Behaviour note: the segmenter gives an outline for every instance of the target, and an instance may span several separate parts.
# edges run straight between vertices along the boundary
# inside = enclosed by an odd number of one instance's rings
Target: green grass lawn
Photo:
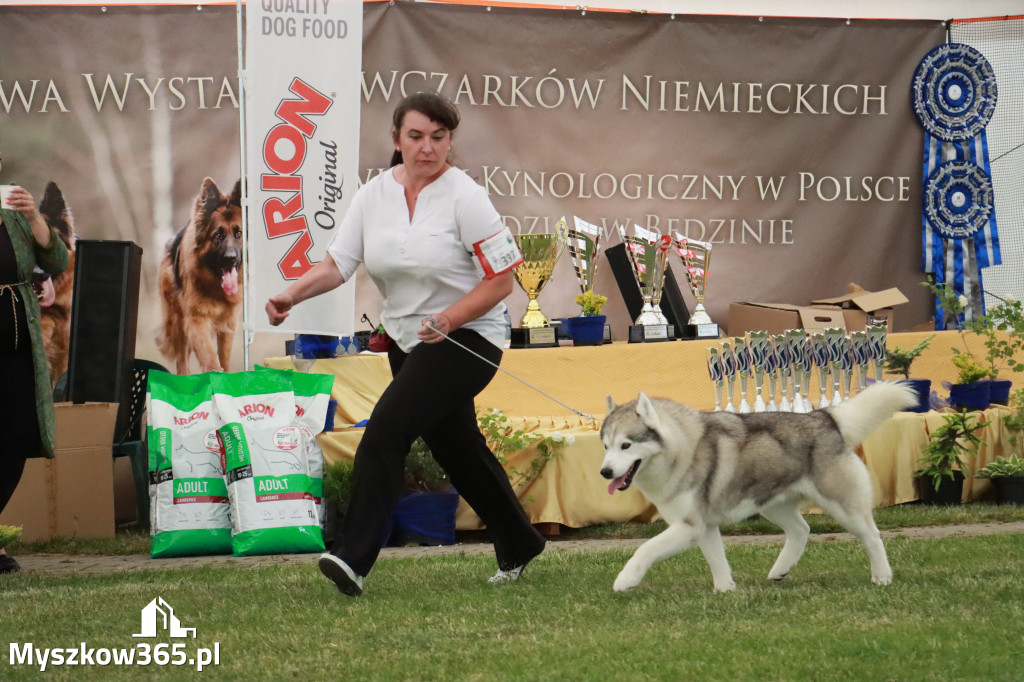
[[[895,577],[892,586],[871,585],[866,554],[857,542],[811,542],[800,564],[779,584],[765,579],[781,544],[726,546],[738,588],[730,594],[713,594],[709,569],[696,548],[654,566],[643,583],[631,593],[613,594],[611,584],[631,552],[622,550],[548,552],[536,560],[518,583],[491,586],[485,579],[495,571],[492,556],[381,559],[367,580],[363,598],[345,598],[317,572],[313,555],[307,565],[166,569],[94,577],[17,574],[0,579],[0,639],[6,645],[0,667],[1,680],[217,679],[266,680],[1021,680],[1024,637],[1024,534],[930,540],[895,538],[886,542]],[[11,665],[10,642],[41,648],[115,648],[183,644],[183,658],[217,646],[220,662],[198,674],[190,666],[53,666],[41,675],[38,666]],[[197,628],[196,639],[139,639],[141,609],[158,596],[171,605],[183,626]],[[1016,510],[968,504],[955,510],[917,509],[899,512],[939,523],[1020,519]]]
[[[202,671],[202,679],[327,680],[1020,680],[1024,601],[1021,595],[1024,536],[992,536],[938,540],[893,539],[887,543],[896,581],[884,588],[870,584],[866,556],[858,543],[811,543],[801,563],[783,583],[765,579],[779,546],[728,546],[738,589],[730,594],[712,594],[709,571],[697,549],[656,565],[638,589],[624,595],[611,592],[611,583],[630,553],[622,550],[550,552],[539,558],[517,584],[490,585],[485,581],[495,568],[491,557],[471,556],[381,560],[367,580],[363,598],[347,599],[319,575],[314,562],[301,566],[161,570],[96,577],[7,576],[0,587],[0,639],[43,648],[130,648],[141,642],[185,642],[187,655],[217,645],[220,664]],[[37,668],[11,664],[5,652],[0,680],[194,679],[200,677],[189,667],[51,667],[43,677]],[[157,595],[170,603],[184,626],[198,629],[195,640],[133,640],[140,627],[140,610]]]

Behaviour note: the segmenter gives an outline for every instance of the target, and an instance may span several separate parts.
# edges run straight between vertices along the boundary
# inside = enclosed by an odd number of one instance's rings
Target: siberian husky
[[[616,578],[612,589],[618,593],[636,587],[654,562],[676,555],[697,543],[711,569],[715,592],[735,589],[718,526],[758,513],[782,528],[786,535],[785,545],[767,577],[781,581],[801,558],[810,530],[799,510],[804,500],[814,502],[860,539],[869,555],[872,582],[881,585],[890,584],[893,575],[872,512],[873,491],[867,468],[851,449],[894,413],[917,402],[912,389],[902,382],[878,382],[838,406],[809,413],[701,413],[667,400],[649,398],[641,392],[637,400],[617,406],[608,395],[608,413],[600,433],[606,452],[600,475],[610,480],[609,494],[626,489],[634,482],[669,525],[665,531],[640,546]]]

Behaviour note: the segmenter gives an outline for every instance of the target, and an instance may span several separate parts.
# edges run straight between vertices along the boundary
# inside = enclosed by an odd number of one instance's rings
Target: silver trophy
[[[671,237],[654,232],[634,225],[634,236],[628,235],[625,227],[620,226],[620,235],[643,300],[643,307],[630,332],[630,341],[662,341],[674,337],[669,331],[669,324],[660,307],[668,255],[672,242]]]
[[[844,400],[848,400],[851,395],[852,382],[856,365],[856,360],[851,337],[844,335],[842,343],[842,389]]]
[[[687,282],[696,301],[695,309],[688,321],[687,337],[695,338],[719,338],[719,326],[714,323],[706,311],[704,303],[712,244],[688,238],[677,232],[675,238],[676,251],[680,258],[684,267]]]
[[[745,414],[752,412],[746,397],[748,380],[750,373],[750,356],[745,338],[741,337],[734,337],[734,351],[736,362],[737,374],[739,375],[740,401],[738,408],[738,413]]]
[[[769,352],[769,342],[768,333],[764,331],[748,332],[748,346],[751,366],[753,371],[755,387],[755,397],[753,407],[753,412],[768,412],[767,406],[763,398],[764,379]]]
[[[764,366],[764,370],[768,380],[768,399],[766,403],[766,412],[778,412],[778,406],[775,399],[777,388],[777,380],[776,371],[778,368],[778,361],[775,348],[774,337],[768,334],[765,344],[766,350]]]
[[[792,399],[792,411],[796,413],[805,413],[811,411],[811,405],[805,404],[804,395],[807,389],[803,385],[805,377],[806,349],[804,329],[790,329],[785,331],[786,344],[792,367],[793,384]]]
[[[846,337],[844,328],[829,327],[824,329],[832,377],[832,406],[838,406],[843,400],[840,386],[842,369],[845,361],[844,342]]]
[[[724,412],[737,412],[733,404],[736,378],[736,358],[732,347],[729,342],[722,342],[721,347],[722,370],[726,381],[727,391],[727,400]]]
[[[783,412],[792,412],[792,406],[788,398],[789,392],[789,383],[792,372],[792,368],[786,336],[782,334],[773,337],[776,361],[782,397],[779,404],[778,411]]]
[[[886,352],[887,326],[883,325],[868,325],[866,328],[867,345],[869,358],[872,360],[874,377],[875,381],[882,381],[884,364]]]
[[[854,358],[854,362],[858,368],[858,390],[866,389],[869,357],[866,332],[862,331],[855,331],[850,334],[851,345]]]
[[[819,385],[819,396],[818,409],[826,408],[831,404],[829,397],[831,394],[831,385],[829,381],[829,356],[827,342],[823,333],[811,333],[811,344],[813,363],[818,369]]]
[[[715,412],[722,411],[721,404],[723,396],[723,385],[724,383],[722,361],[718,347],[707,347],[707,364],[710,378],[712,382],[715,395]]]
[[[596,279],[596,272],[600,246],[601,228],[574,216],[574,228],[567,228],[567,246],[575,269],[582,293],[593,290]],[[559,222],[564,224],[564,218]]]

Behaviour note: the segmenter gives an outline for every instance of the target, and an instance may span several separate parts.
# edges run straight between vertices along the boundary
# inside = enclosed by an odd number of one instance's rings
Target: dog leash
[[[428,317],[424,321],[425,326],[439,334],[444,338],[459,347],[491,366],[507,375],[562,406],[579,416],[585,419],[596,421],[598,420],[591,415],[576,409],[530,383],[492,362],[466,346],[448,336],[434,326],[437,322],[436,318]]]

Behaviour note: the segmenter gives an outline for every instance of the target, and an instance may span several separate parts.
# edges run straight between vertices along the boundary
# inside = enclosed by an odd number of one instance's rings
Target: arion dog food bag
[[[148,374],[147,391],[148,424],[147,429],[150,481],[151,557],[165,557],[230,553],[232,549],[228,494],[223,471],[217,429],[222,423],[214,411],[209,375],[178,376],[152,369]]]
[[[324,462],[322,450],[315,436],[324,430],[330,401],[330,394],[334,380],[333,375],[300,373],[290,370],[277,370],[256,365],[256,371],[277,372],[286,377],[291,384],[295,399],[295,416],[302,434],[309,475],[309,492],[313,497],[317,508],[319,525],[324,528],[326,508],[323,498],[323,470]]]
[[[214,374],[211,378],[214,406],[223,423],[218,431],[223,449],[228,492],[231,503],[232,541],[233,553],[237,556],[264,554],[323,551],[324,547],[316,506],[309,488],[309,470],[301,430],[295,419],[295,397],[289,379],[277,372],[247,372],[234,374]]]

